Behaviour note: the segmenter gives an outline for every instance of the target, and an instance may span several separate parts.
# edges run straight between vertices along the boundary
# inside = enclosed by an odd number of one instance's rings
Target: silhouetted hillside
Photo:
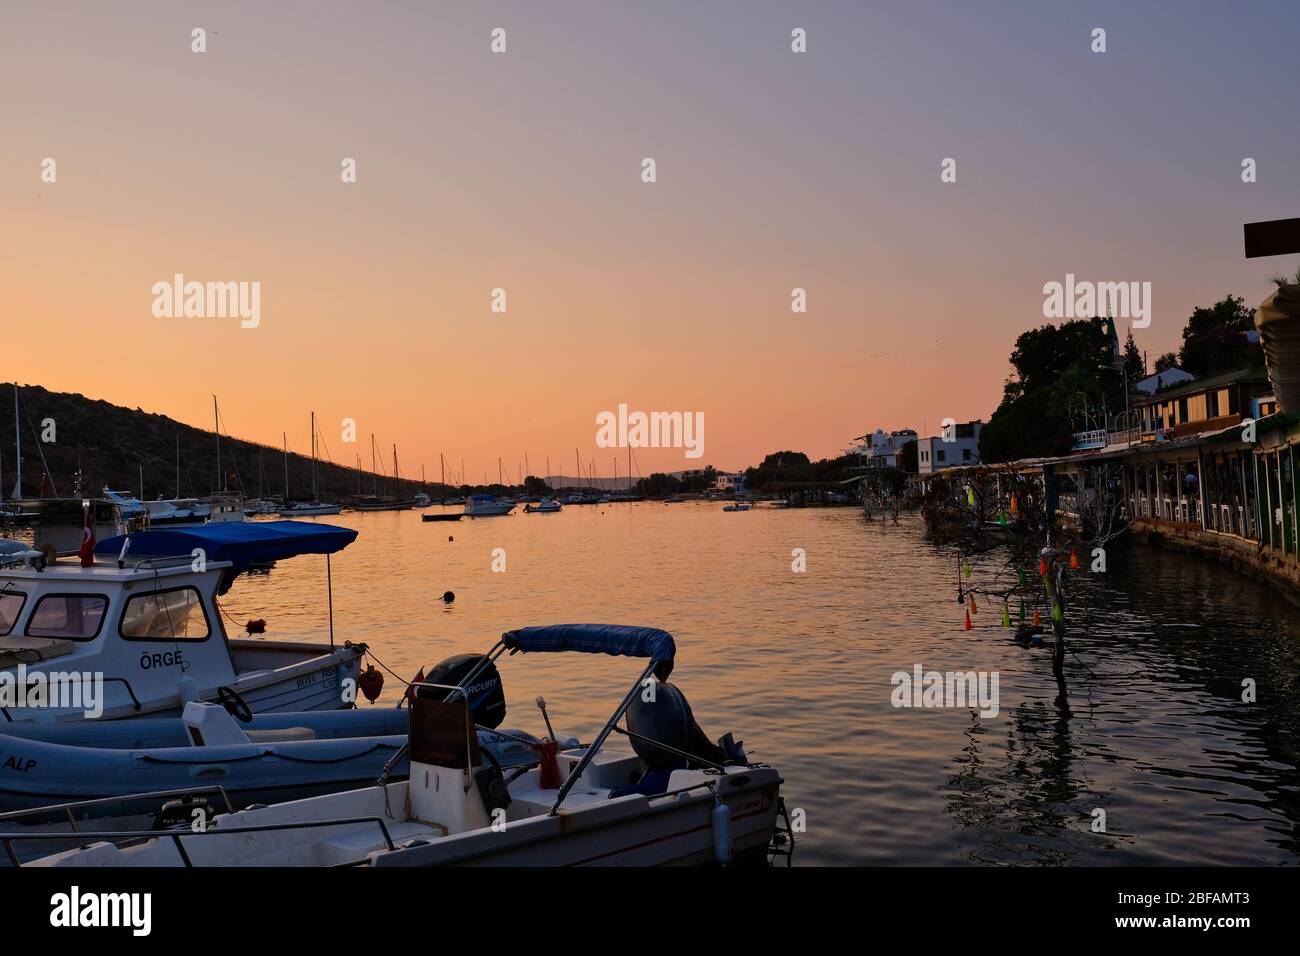
[[[78,466],[83,471],[82,492],[98,494],[104,485],[139,495],[142,469],[145,498],[177,497],[177,440],[180,448],[180,497],[206,496],[217,489],[217,450],[215,433],[183,424],[165,416],[121,407],[73,393],[52,392],[37,386],[22,386],[23,490],[28,497],[40,493],[44,457],[53,480],[45,494],[72,495]],[[228,490],[251,496],[285,494],[285,459],[281,449],[221,436],[221,463]],[[0,480],[6,500],[11,497],[15,472],[13,386],[0,386]],[[340,500],[358,494],[358,471],[319,461],[318,482],[322,499]],[[289,496],[304,499],[311,496],[311,458],[290,452],[288,459]],[[39,442],[46,418],[54,420],[55,442]],[[397,483],[380,475],[379,494],[398,494]],[[402,481],[400,492],[406,496],[423,487],[419,481]],[[373,479],[369,472],[362,477],[363,493],[372,493]]]

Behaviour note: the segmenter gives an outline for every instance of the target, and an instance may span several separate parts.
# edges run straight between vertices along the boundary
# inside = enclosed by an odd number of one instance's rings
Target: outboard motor
[[[499,673],[494,663],[489,663],[478,674],[470,685],[464,688],[474,722],[480,726],[492,729],[499,728],[506,715],[506,703]],[[430,684],[457,685],[487,658],[481,654],[463,654],[452,656],[435,665],[424,678]],[[425,699],[436,700],[445,700],[450,691],[441,688],[425,687],[420,689],[420,696]]]
[[[643,695],[637,695],[626,713],[628,729],[641,737],[660,742],[699,757],[711,764],[747,764],[742,748],[728,733],[715,744],[709,740],[696,722],[686,697],[674,684],[657,681],[652,701],[643,700]],[[631,740],[634,751],[652,772],[703,767],[705,763],[696,763],[634,736]]]

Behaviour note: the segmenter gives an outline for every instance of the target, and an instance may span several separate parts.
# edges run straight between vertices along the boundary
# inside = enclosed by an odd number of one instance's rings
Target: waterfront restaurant
[[[1274,579],[1300,594],[1300,545],[1297,534],[1300,414],[1280,411],[1267,374],[1259,368],[1220,375],[1137,398],[1134,410],[1115,424],[1135,423],[1132,428],[1112,427],[1101,442],[1089,431],[1086,449],[1056,458],[1023,460],[1001,469],[995,467],[966,469],[1043,476],[1056,488],[1056,513],[1067,522],[1079,522],[1089,512],[1089,501],[1102,487],[1120,496],[1129,531],[1137,537],[1217,557],[1246,572]]]

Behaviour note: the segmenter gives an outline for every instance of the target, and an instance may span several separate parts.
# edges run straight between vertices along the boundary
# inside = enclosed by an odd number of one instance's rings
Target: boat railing
[[[374,822],[380,830],[386,850],[393,851],[397,849],[384,818],[379,816],[359,816],[318,821],[289,821],[205,829],[190,829],[91,831],[71,833],[47,832],[0,832],[0,841],[11,863],[21,867],[21,861],[13,847],[13,841],[32,840],[81,840],[83,849],[87,847],[86,837],[92,836],[100,840],[172,839],[178,854],[186,868],[194,866],[181,840],[193,837],[214,836],[347,826]],[[179,791],[179,793],[192,793],[196,791]],[[123,797],[109,798],[120,801]]]
[[[142,709],[142,705],[134,691],[128,679],[121,677],[102,677],[102,683],[122,683],[131,699],[133,708],[137,712]],[[9,707],[0,707],[0,714],[4,717],[6,722],[15,722],[9,711]],[[4,819],[4,815],[0,813],[0,819]]]

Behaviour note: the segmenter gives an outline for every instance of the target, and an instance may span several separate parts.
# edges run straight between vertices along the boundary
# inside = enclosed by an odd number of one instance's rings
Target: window
[[[0,594],[0,636],[9,635],[25,602],[26,593],[21,591],[7,591]]]
[[[101,626],[107,605],[107,598],[101,595],[52,594],[39,598],[27,624],[26,633],[29,636],[78,640],[91,640],[97,636]]]
[[[963,461],[971,461],[971,450],[965,447],[962,451],[963,457]]]
[[[938,450],[936,453],[936,460],[941,462],[945,461],[945,454],[946,454],[944,450]]]
[[[199,592],[192,587],[135,595],[127,601],[122,617],[120,629],[123,638],[139,640],[204,640],[209,636],[210,628]]]

